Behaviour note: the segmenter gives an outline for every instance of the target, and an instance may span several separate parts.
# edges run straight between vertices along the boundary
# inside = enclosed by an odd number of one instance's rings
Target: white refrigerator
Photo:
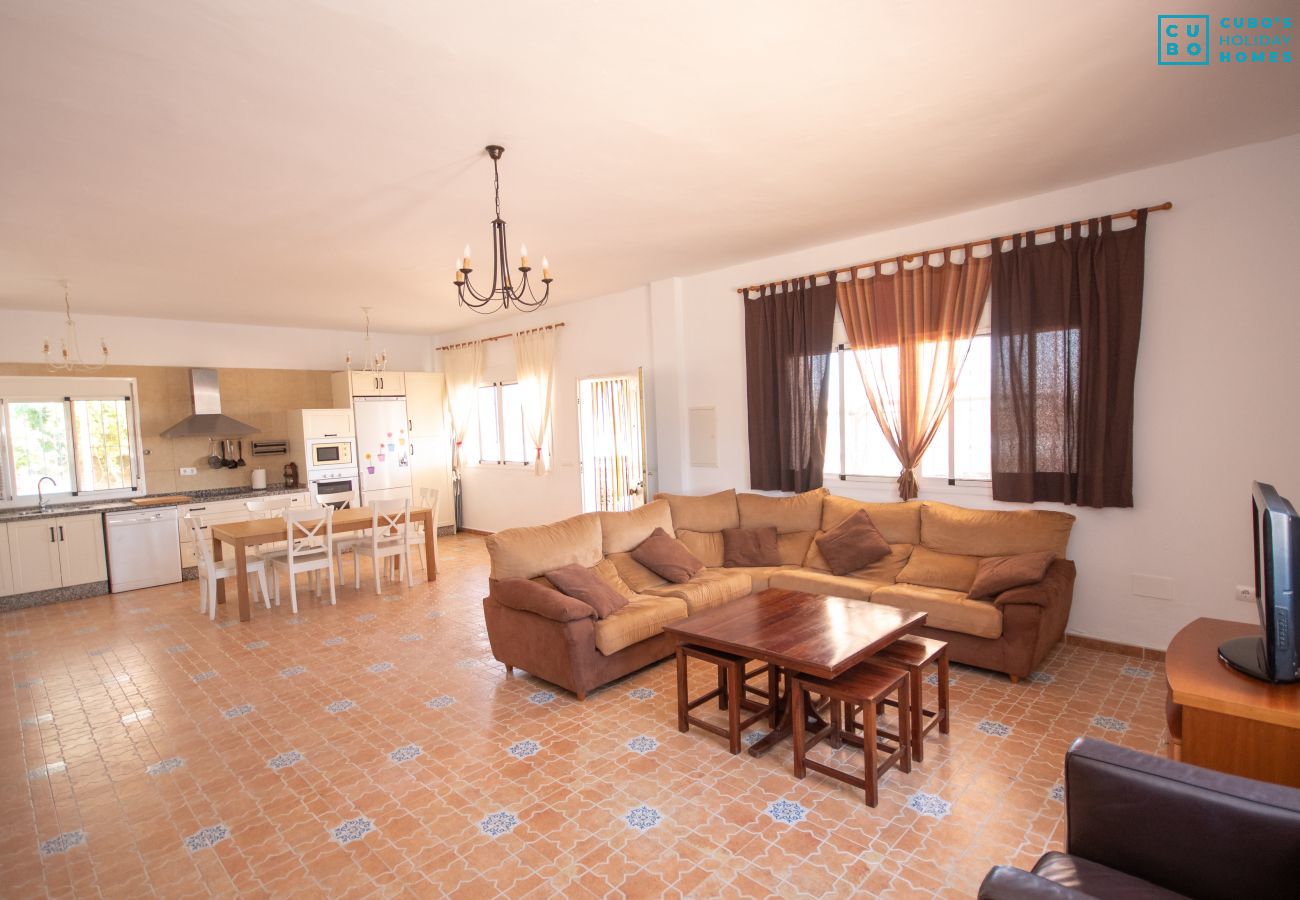
[[[360,478],[361,503],[366,506],[374,500],[389,499],[411,499],[410,436],[405,397],[354,397],[354,407],[357,453]]]

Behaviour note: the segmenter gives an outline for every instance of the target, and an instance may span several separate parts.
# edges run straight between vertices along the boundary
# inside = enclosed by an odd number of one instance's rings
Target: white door
[[[106,576],[105,553],[102,516],[98,515],[63,516],[56,520],[59,540],[58,544],[63,586],[70,586],[104,580]]]
[[[365,503],[370,492],[398,488],[411,488],[408,424],[405,399],[401,398],[387,399],[356,398],[354,409],[357,435],[357,451],[361,482],[362,502]]]
[[[644,505],[646,492],[646,461],[642,374],[639,368],[636,373],[583,379],[578,383],[583,503],[583,511],[625,511]]]
[[[8,527],[10,556],[14,594],[62,587],[56,520],[51,517],[32,521],[11,522]]]

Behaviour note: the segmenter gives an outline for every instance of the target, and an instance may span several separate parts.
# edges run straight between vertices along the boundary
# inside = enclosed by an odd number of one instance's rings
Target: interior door
[[[645,503],[647,482],[644,413],[643,372],[639,369],[634,373],[581,379],[578,386],[583,502],[583,511],[624,511],[637,508]]]

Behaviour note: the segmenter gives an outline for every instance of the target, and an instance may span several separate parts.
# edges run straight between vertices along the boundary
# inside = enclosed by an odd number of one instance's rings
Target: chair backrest
[[[406,540],[410,523],[410,501],[406,499],[391,499],[389,500],[375,500],[368,504],[372,512],[372,541],[377,543],[381,536],[385,539],[396,537]]]
[[[433,518],[436,524],[438,511],[439,493],[439,489],[426,487],[420,489],[420,505],[431,509],[433,513]]]
[[[203,533],[203,524],[201,518],[188,513],[184,518],[192,532],[197,565],[203,569],[210,569],[213,565],[211,547],[208,536]]]
[[[260,519],[271,518],[282,515],[284,511],[290,508],[292,502],[289,497],[271,499],[246,501],[245,505],[252,519]]]
[[[303,509],[287,509],[282,513],[286,524],[286,538],[290,563],[296,555],[318,551],[323,548],[328,553],[332,552],[333,529],[332,524],[334,509],[328,506]]]

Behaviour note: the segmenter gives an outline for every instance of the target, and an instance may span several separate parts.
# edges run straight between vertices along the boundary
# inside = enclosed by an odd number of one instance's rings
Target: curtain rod
[[[815,278],[825,275],[836,276],[894,261],[900,258],[905,262],[910,262],[919,257],[927,257],[936,253],[947,254],[954,250],[966,247],[966,242],[945,247],[913,253],[897,255],[862,263],[782,279],[772,282],[736,288],[737,292],[747,297],[749,291],[762,290],[787,282],[797,282],[807,278]],[[994,241],[1000,242],[1014,239],[1026,232],[1018,232],[1017,234],[1000,236],[996,238],[979,240],[968,243],[973,248],[983,246],[992,246]],[[1136,218],[1140,209],[1133,209],[1111,214],[1111,219],[1128,218]],[[1147,207],[1148,212],[1165,211],[1173,208],[1172,201],[1166,201],[1160,204]],[[1049,233],[1060,227],[1069,227],[1070,222],[1062,225],[1051,226],[1035,229],[1033,234],[1042,234]],[[1077,221],[1083,223],[1089,220],[1085,218]]]
[[[515,332],[501,334],[480,339],[476,341],[467,341],[435,348],[439,351],[453,349],[478,343],[490,342],[506,338],[515,337]],[[517,332],[523,334],[565,327],[566,323],[560,322]]]

